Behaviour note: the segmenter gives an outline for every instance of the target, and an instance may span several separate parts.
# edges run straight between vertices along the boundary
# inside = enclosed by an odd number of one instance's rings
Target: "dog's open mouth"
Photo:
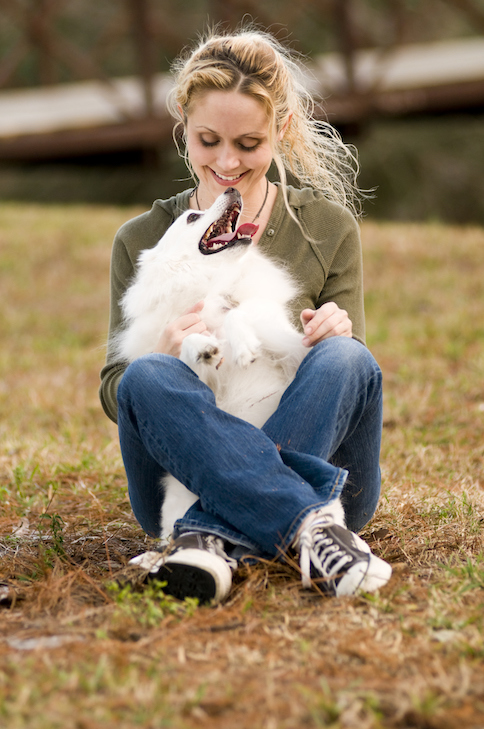
[[[208,229],[200,241],[199,245],[199,249],[202,254],[207,255],[221,251],[239,244],[250,244],[252,241],[252,237],[257,231],[259,226],[252,223],[246,223],[237,227],[237,221],[241,212],[241,207],[237,201],[228,207],[220,218],[213,223]]]

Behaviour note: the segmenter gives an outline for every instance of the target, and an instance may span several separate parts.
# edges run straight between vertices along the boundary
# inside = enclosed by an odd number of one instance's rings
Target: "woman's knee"
[[[118,389],[118,403],[132,397],[141,392],[144,394],[155,386],[157,390],[167,385],[172,378],[171,371],[175,368],[178,361],[174,358],[167,355],[153,353],[142,356],[136,359],[128,365],[121,379]]]
[[[200,398],[213,400],[214,396],[212,391],[198,377],[191,368],[173,356],[156,353],[152,353],[141,357],[133,361],[126,369],[118,388],[118,404],[121,409],[124,405],[150,409],[155,408],[166,413],[171,408],[187,407],[194,403],[194,398]]]
[[[306,357],[316,368],[327,371],[354,373],[369,379],[375,378],[376,381],[381,381],[381,370],[375,359],[367,347],[354,338],[342,337],[331,337],[322,341],[315,345]]]

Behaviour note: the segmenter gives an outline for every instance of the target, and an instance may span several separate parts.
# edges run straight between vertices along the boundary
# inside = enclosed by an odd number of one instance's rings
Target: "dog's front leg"
[[[244,304],[229,311],[225,319],[224,328],[225,334],[231,350],[233,359],[236,364],[243,368],[248,367],[260,354],[261,343],[255,332],[251,319],[246,310]]]
[[[302,335],[291,323],[283,305],[277,302],[259,297],[253,297],[228,314],[225,325],[227,337],[235,354],[244,347],[252,353],[252,361],[258,357],[262,351],[266,354],[280,361],[285,361],[294,372],[308,351],[302,344]]]

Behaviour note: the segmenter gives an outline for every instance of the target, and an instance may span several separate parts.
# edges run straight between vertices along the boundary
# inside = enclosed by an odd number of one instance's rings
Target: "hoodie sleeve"
[[[122,325],[121,300],[135,273],[138,257],[141,250],[154,247],[174,219],[173,206],[174,197],[167,201],[155,201],[151,210],[127,222],[120,228],[115,237],[112,250],[110,272],[110,304],[108,337],[105,364],[100,373],[101,382],[99,393],[101,404],[105,413],[112,421],[117,422],[117,388],[127,366],[125,361],[116,361],[111,344],[112,338]]]

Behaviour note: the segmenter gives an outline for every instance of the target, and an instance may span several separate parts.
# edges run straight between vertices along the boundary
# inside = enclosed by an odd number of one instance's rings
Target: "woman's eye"
[[[240,142],[238,145],[239,149],[244,152],[250,152],[255,151],[259,147],[259,143],[254,144],[249,146],[244,144]],[[202,146],[209,148],[213,148],[219,144],[219,140],[209,141],[203,138],[200,139]]]
[[[250,152],[254,151],[258,148],[259,144],[257,144],[250,146],[243,145],[241,142],[239,145],[241,150],[245,152]]]
[[[195,222],[199,219],[200,215],[200,214],[192,212],[192,213],[189,214],[187,218],[187,223],[190,224]]]

